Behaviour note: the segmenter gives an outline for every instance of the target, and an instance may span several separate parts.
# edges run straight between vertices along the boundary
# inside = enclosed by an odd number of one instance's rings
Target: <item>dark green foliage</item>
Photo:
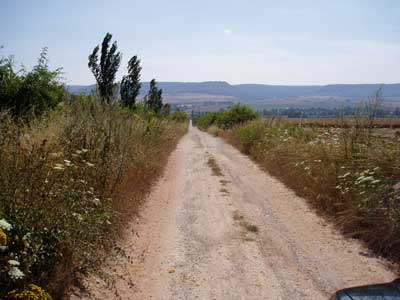
[[[146,97],[146,106],[148,110],[152,111],[157,114],[160,112],[163,106],[162,99],[162,89],[158,89],[156,85],[156,80],[152,79],[150,83],[150,88],[147,96]]]
[[[48,65],[47,48],[44,48],[38,60],[38,64],[29,72],[22,70],[15,72],[14,67],[14,63],[12,58],[4,58],[0,60],[0,110],[8,109],[14,117],[25,117],[29,114],[39,115],[47,110],[55,107],[62,99],[65,92],[64,87],[60,80],[61,69],[50,71]]]
[[[205,129],[213,125],[220,127],[218,128],[227,129],[231,128],[235,125],[244,123],[258,118],[258,114],[254,111],[247,105],[236,104],[231,107],[228,111],[224,112],[220,112],[208,113],[201,117],[196,120],[196,126]]]
[[[89,61],[88,66],[91,70],[97,82],[97,86],[99,94],[103,101],[110,102],[115,92],[116,84],[114,83],[116,74],[120,65],[121,59],[121,53],[117,51],[117,43],[115,40],[110,49],[110,42],[113,36],[109,33],[107,33],[103,40],[101,48],[101,52],[100,61],[98,55],[100,49],[98,45],[94,48],[92,54],[88,56]]]
[[[123,77],[120,88],[121,101],[123,105],[130,108],[134,108],[137,96],[141,87],[140,80],[140,73],[142,68],[140,66],[140,61],[135,54],[129,61],[128,64],[128,75]]]
[[[186,122],[190,119],[189,118],[187,114],[183,112],[178,109],[177,111],[176,111],[172,114],[171,114],[170,118],[175,121],[178,122]]]

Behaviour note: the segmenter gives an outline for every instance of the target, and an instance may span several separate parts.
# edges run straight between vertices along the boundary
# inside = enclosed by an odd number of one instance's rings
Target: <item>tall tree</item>
[[[140,78],[140,73],[142,69],[140,65],[140,61],[135,54],[129,61],[128,64],[128,75],[123,77],[120,88],[121,101],[123,105],[132,108],[135,106],[136,98],[138,95],[141,87]]]
[[[89,55],[88,60],[89,58],[88,66],[91,70],[96,80],[99,93],[103,100],[110,102],[113,96],[116,86],[114,82],[116,74],[120,65],[121,59],[121,53],[117,51],[117,43],[115,40],[110,48],[110,44],[112,37],[111,33],[107,33],[104,38],[102,43],[100,61],[99,60],[99,52],[100,48],[98,44],[93,50],[92,54]]]
[[[159,113],[161,110],[163,105],[162,100],[162,89],[158,89],[156,85],[157,84],[155,79],[152,79],[150,83],[150,88],[147,96],[147,100],[146,103],[147,109],[154,111],[155,113]]]

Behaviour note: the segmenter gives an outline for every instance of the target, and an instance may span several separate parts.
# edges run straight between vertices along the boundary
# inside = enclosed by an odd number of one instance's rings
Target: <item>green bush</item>
[[[208,113],[199,118],[195,121],[195,125],[204,130],[213,125],[214,125],[222,129],[229,129],[236,125],[244,123],[259,118],[258,114],[254,111],[247,105],[236,104],[231,107],[228,111],[224,112],[216,112]]]
[[[64,87],[60,80],[61,70],[59,69],[52,71],[48,69],[47,49],[44,47],[37,64],[29,73],[24,70],[15,71],[12,58],[4,58],[0,59],[0,110],[9,110],[14,117],[26,117],[31,114],[36,115],[40,115],[44,112],[57,106],[61,101],[65,93]]]
[[[174,121],[181,122],[188,122],[189,120],[189,118],[187,114],[179,110],[177,110],[172,114],[170,115],[170,119]]]

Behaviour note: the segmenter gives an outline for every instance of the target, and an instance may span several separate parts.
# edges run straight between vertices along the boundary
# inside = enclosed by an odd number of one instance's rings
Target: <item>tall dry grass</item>
[[[19,291],[35,288],[34,284],[44,289],[55,299],[62,298],[67,287],[82,273],[86,272],[100,261],[99,253],[104,254],[112,244],[115,237],[122,229],[161,172],[169,154],[187,129],[187,122],[178,122],[156,117],[144,118],[123,110],[117,104],[106,105],[94,98],[85,97],[64,105],[51,113],[27,124],[17,123],[6,113],[0,113],[0,299],[8,296],[16,298]],[[13,289],[17,292],[9,294]]]
[[[276,119],[270,119],[250,122],[219,134],[253,159],[267,171],[278,178],[300,195],[308,199],[312,205],[330,217],[347,235],[362,239],[378,253],[395,260],[400,261],[400,139],[397,135],[389,138],[371,134],[371,119],[355,121],[360,125],[342,128],[330,127],[305,127]]]

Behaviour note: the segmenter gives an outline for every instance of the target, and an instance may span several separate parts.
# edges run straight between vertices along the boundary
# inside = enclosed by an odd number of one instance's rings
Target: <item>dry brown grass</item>
[[[178,123],[159,118],[144,119],[123,110],[116,105],[103,105],[95,99],[83,99],[63,107],[47,116],[31,121],[28,125],[17,124],[5,113],[0,114],[0,217],[12,225],[12,229],[4,230],[7,237],[7,247],[0,255],[0,298],[4,297],[9,290],[22,287],[33,282],[44,288],[56,299],[62,298],[66,289],[77,277],[99,263],[107,252],[148,191],[152,184],[161,174],[168,156],[187,129],[187,123]],[[20,269],[25,275],[23,279],[13,280],[7,275],[9,259],[19,260]]]
[[[339,118],[284,118],[281,120],[289,124],[298,125],[308,127],[325,127],[350,128],[354,126],[357,126],[357,122],[355,118],[344,118],[343,120]],[[381,128],[400,129],[400,118],[374,118],[374,128]]]
[[[337,128],[333,127],[304,127],[282,120],[275,119],[252,122],[221,133],[222,137],[248,155],[267,171],[278,178],[299,195],[308,199],[312,205],[334,221],[346,235],[362,239],[378,253],[397,261],[400,261],[400,140],[398,136],[384,137],[373,135],[368,127]]]

